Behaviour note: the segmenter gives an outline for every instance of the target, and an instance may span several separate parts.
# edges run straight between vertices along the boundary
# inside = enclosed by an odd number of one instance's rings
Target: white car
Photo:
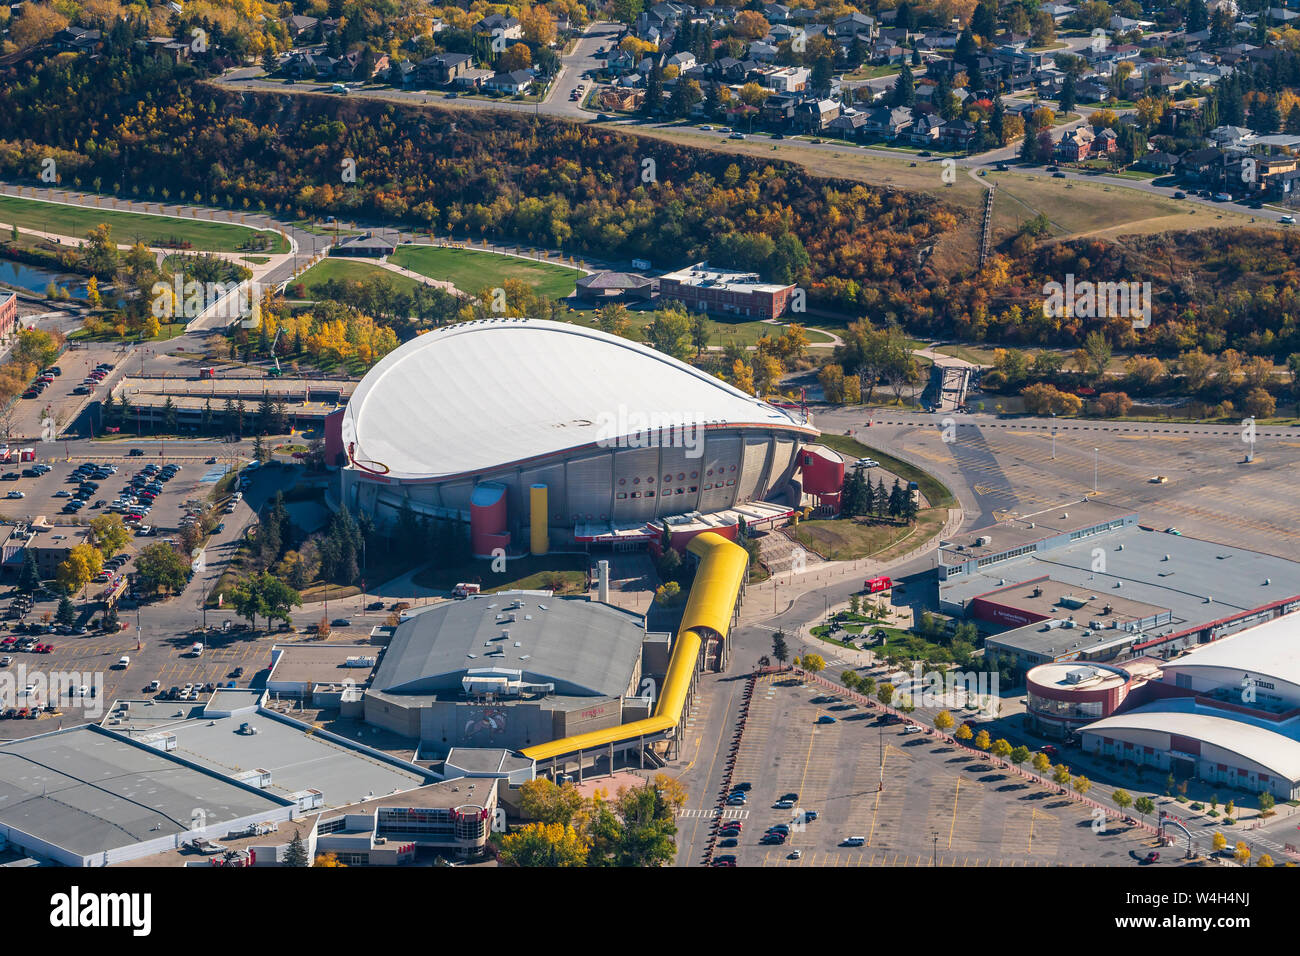
[[[1296,224],[1296,217],[1289,215],[1285,215],[1279,218],[1279,222],[1283,224]]]
[[[10,492],[6,496],[6,498],[11,499],[21,499],[25,497],[25,492],[15,490]]]
[[[866,468],[871,468],[880,467],[879,463],[873,459],[869,458],[859,458],[856,463],[859,467]]]
[[[700,125],[700,129],[704,131],[712,131],[714,126],[710,125]]]
[[[13,661],[12,656],[5,656],[0,659],[0,667],[6,667],[11,665]]]

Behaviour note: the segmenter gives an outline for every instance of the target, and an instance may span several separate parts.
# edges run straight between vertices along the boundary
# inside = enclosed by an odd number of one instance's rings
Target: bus
[[[893,585],[892,579],[888,576],[883,575],[875,577],[869,578],[864,582],[864,587],[867,593],[876,593],[892,589]]]

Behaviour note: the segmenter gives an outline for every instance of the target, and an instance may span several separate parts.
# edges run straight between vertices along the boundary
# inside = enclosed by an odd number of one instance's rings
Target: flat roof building
[[[0,747],[0,834],[29,854],[67,866],[100,866],[172,848],[212,826],[234,827],[260,820],[289,820],[298,807],[293,802],[191,764],[142,742],[129,740],[91,725],[9,742]]]
[[[661,276],[659,280],[660,299],[680,301],[689,309],[717,314],[744,316],[756,319],[768,319],[780,317],[789,308],[796,286],[789,284],[763,282],[759,274],[727,270],[711,267],[704,261],[692,266]]]
[[[1286,559],[1153,530],[1125,521],[1121,526],[1061,542],[1046,550],[1031,545],[1022,554],[939,581],[940,610],[1014,628],[986,638],[986,651],[1008,658],[1016,668],[1025,670],[1042,663],[1076,660],[1114,662],[1145,655],[1165,657],[1300,609],[1300,565]]]
[[[469,747],[517,750],[581,732],[598,730],[645,716],[651,703],[641,695],[643,649],[649,640],[642,615],[583,598],[560,598],[548,592],[515,590],[434,605],[412,614],[397,627],[365,694],[365,721],[420,741],[422,751]]]

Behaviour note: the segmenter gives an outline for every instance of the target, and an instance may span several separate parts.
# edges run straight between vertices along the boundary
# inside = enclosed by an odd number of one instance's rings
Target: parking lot
[[[60,374],[45,376],[38,372],[37,379],[48,378],[45,388],[38,390],[28,389],[15,404],[11,424],[12,435],[44,436],[43,420],[52,417],[59,431],[74,422],[82,409],[97,396],[101,398],[107,394],[112,383],[121,373],[122,348],[112,345],[97,344],[86,347],[70,347],[54,364]],[[83,382],[99,368],[103,373],[96,382],[88,383],[82,392]]]
[[[0,473],[0,510],[9,521],[31,520],[42,516],[52,525],[81,523],[108,510],[116,499],[129,489],[131,481],[150,463],[160,469],[168,464],[178,465],[179,469],[171,480],[161,483],[161,491],[150,505],[150,510],[142,522],[162,532],[176,531],[183,515],[186,501],[206,499],[222,476],[232,467],[232,461],[193,457],[174,458],[167,455],[164,445],[155,445],[133,457],[127,444],[105,442],[102,454],[41,460],[45,455],[63,450],[59,443],[39,443],[33,447],[38,460],[34,462],[9,462]],[[99,486],[84,498],[84,505],[72,513],[68,509],[78,493],[80,482],[72,477],[77,468],[87,463],[117,469],[111,473],[100,472],[88,478]],[[49,467],[48,473],[33,477],[34,466]],[[17,458],[18,449],[11,446],[12,458]]]
[[[803,686],[796,678],[761,678],[755,688],[732,780],[751,785],[745,807],[727,807],[728,817],[743,824],[735,846],[717,845],[714,855],[734,855],[738,866],[937,866],[1138,865],[1155,846],[1147,832],[1109,820],[1099,833],[1091,810],[1053,791],[1010,774],[927,733],[905,733],[901,725],[880,725],[875,713],[831,693],[822,685]],[[701,861],[709,826],[681,827],[681,838],[698,844],[684,848],[690,862]],[[767,846],[760,842],[769,826],[790,825],[788,840]],[[775,810],[773,803],[786,794],[797,794],[793,807]],[[1162,852],[1162,866],[1178,859],[1173,849]],[[815,811],[817,819],[805,823],[807,811]],[[701,794],[707,806],[716,793]]]

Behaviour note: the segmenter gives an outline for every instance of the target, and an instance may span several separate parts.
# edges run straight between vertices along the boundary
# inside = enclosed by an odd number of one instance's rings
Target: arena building
[[[546,552],[551,544],[638,543],[658,535],[653,523],[684,514],[712,514],[750,502],[782,500],[797,508],[804,498],[799,482],[800,448],[819,434],[800,411],[779,409],[646,345],[577,325],[530,319],[493,319],[464,323],[419,336],[386,356],[358,385],[346,408],[327,421],[327,458],[342,461],[340,502],[390,525],[402,510],[469,523],[474,554]]]

